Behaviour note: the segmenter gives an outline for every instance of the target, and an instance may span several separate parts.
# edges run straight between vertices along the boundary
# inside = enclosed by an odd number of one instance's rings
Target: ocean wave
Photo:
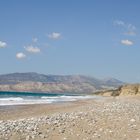
[[[42,96],[41,99],[56,99],[60,97],[62,96],[54,96],[56,97],[50,96]]]
[[[51,97],[42,96],[41,99],[44,99],[56,102],[63,101],[74,101],[84,99],[90,99],[94,97],[92,96],[71,96],[61,95],[63,96]]]
[[[36,104],[49,104],[53,102],[53,101],[39,100],[23,100],[19,101],[18,99],[18,101],[16,100],[12,101],[14,100],[3,100],[1,101],[0,99],[0,106],[14,105],[23,105]]]
[[[5,98],[0,98],[0,101],[23,101],[24,99],[20,97],[9,97]]]
[[[19,105],[34,104],[45,104],[56,103],[65,102],[74,101],[86,99],[97,98],[93,96],[81,96],[83,95],[77,96],[66,95],[62,95],[60,96],[43,96],[39,98],[37,98],[33,96],[32,97],[32,98],[27,96],[25,97],[8,97],[0,98],[0,106],[13,105]]]

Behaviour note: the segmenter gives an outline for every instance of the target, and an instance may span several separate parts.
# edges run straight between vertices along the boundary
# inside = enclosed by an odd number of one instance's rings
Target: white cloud
[[[123,26],[126,24],[124,22],[120,20],[116,20],[115,22],[114,20],[114,25]]]
[[[16,54],[16,58],[18,59],[22,59],[26,57],[26,55],[24,53],[20,52]]]
[[[34,43],[38,42],[38,38],[33,38],[32,40]]]
[[[136,35],[136,26],[132,25],[133,24],[127,23],[125,22],[120,20],[116,20],[115,22],[114,20],[114,25],[121,27],[125,30],[124,36],[125,35],[133,36]]]
[[[125,45],[126,46],[131,46],[135,43],[134,42],[127,39],[125,40],[121,40],[121,44]]]
[[[54,32],[48,35],[48,37],[52,39],[60,39],[61,37],[61,33]]]
[[[35,47],[31,45],[30,46],[24,47],[26,51],[27,51],[31,53],[38,53],[42,51],[37,47]]]
[[[2,41],[0,41],[0,48],[5,48],[7,45],[7,43]]]
[[[127,24],[127,26],[128,30],[132,31],[136,30],[136,27],[135,26],[131,24]]]

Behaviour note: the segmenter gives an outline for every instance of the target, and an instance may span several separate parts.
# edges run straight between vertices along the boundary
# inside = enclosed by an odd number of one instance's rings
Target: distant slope
[[[140,96],[140,84],[125,84],[127,85],[123,85],[118,88],[114,90],[105,90],[107,91],[96,92],[95,94],[99,95],[108,96],[133,96],[137,95]]]
[[[68,92],[83,93],[87,92],[89,93],[94,92],[100,90],[108,89],[112,89],[124,84],[124,83],[116,79],[110,78],[112,79],[100,80],[92,77],[80,75],[47,75],[30,72],[31,73],[14,73],[10,74],[0,75],[0,91],[20,91],[39,92]]]

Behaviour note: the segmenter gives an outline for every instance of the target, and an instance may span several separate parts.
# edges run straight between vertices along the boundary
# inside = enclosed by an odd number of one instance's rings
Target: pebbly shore
[[[0,120],[0,140],[140,140],[140,100],[136,99],[124,98],[113,98],[103,100],[95,102],[90,101],[90,104],[82,105],[75,110],[69,112],[69,111],[62,112],[60,113],[58,112],[46,115],[36,116],[32,117],[13,120]]]

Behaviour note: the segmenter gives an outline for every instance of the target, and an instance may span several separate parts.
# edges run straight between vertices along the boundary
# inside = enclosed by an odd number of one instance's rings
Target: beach
[[[0,140],[60,140],[140,140],[140,97],[131,96],[129,97],[106,97],[99,99],[92,99],[82,100],[71,102],[60,103],[52,104],[28,105],[10,106],[4,107],[0,107]]]

